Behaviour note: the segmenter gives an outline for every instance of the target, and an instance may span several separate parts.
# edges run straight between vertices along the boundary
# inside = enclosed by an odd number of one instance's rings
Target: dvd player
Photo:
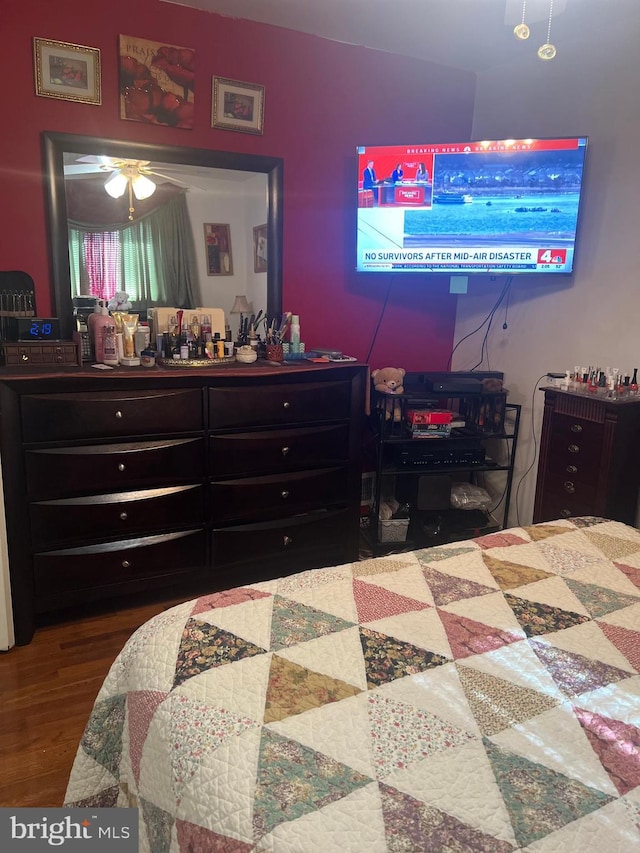
[[[478,393],[482,391],[482,381],[474,379],[460,378],[451,377],[443,380],[432,380],[426,379],[424,384],[426,390],[434,392],[440,392],[450,394]]]
[[[484,464],[486,456],[484,447],[475,441],[464,441],[446,442],[446,445],[438,446],[441,439],[422,439],[405,446],[394,447],[394,461],[397,466],[445,468],[456,466],[478,466]]]

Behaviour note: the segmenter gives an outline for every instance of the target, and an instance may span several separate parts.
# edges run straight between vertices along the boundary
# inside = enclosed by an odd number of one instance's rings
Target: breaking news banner
[[[38,853],[55,849],[80,853],[138,853],[138,808],[119,809],[115,808],[5,808],[0,808],[0,850],[21,853]]]

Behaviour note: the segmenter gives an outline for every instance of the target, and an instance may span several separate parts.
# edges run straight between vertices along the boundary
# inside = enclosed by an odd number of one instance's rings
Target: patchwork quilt
[[[116,659],[99,694],[76,755],[64,804],[139,808],[141,850],[237,853],[385,853],[389,851],[463,851],[561,853],[591,851],[623,853],[640,848],[640,530],[591,516],[517,528],[466,541],[304,573],[201,597],[162,613],[139,628]]]

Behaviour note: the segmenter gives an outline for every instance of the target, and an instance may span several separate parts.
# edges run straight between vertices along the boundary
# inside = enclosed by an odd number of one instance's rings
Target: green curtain
[[[197,271],[194,239],[189,219],[185,194],[182,193],[147,215],[126,224],[93,225],[69,220],[69,249],[72,295],[90,294],[90,287],[84,257],[84,241],[86,233],[119,232],[121,241],[119,280],[121,284],[120,289],[126,291],[137,309],[159,306],[193,307],[198,304]]]

